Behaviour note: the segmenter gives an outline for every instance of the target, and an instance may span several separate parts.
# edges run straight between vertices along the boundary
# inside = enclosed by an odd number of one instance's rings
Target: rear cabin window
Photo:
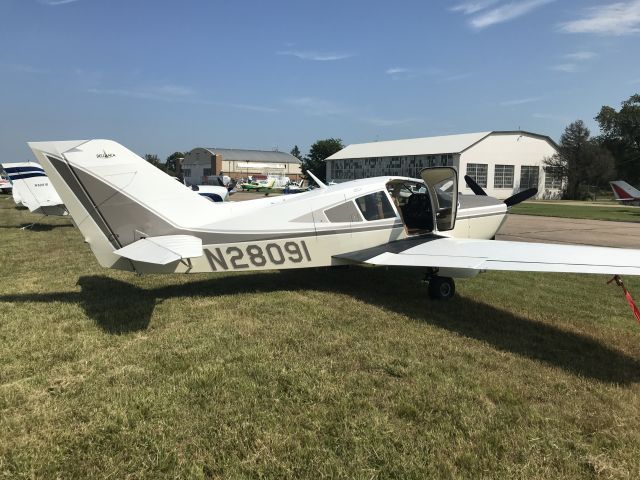
[[[394,218],[396,215],[394,210],[385,193],[381,191],[363,196],[356,199],[356,203],[364,218],[369,221],[390,218]]]
[[[359,222],[363,220],[355,205],[352,201],[350,201],[345,203],[338,205],[325,211],[325,215],[330,222]]]

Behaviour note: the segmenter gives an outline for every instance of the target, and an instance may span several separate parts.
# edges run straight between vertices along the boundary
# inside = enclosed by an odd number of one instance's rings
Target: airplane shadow
[[[45,232],[50,231],[54,229],[61,228],[73,227],[73,224],[49,224],[39,223],[22,223],[18,225],[0,225],[0,229],[24,229],[37,232]]]
[[[176,297],[220,296],[246,292],[255,293],[281,291],[315,290],[345,294],[362,301],[469,338],[485,342],[497,349],[540,361],[578,375],[611,383],[627,384],[640,381],[640,361],[585,335],[525,318],[467,298],[458,297],[448,302],[434,302],[427,298],[426,290],[420,283],[421,275],[417,272],[354,267],[348,269],[319,269],[312,271],[292,270],[271,274],[233,275],[146,290],[131,284],[104,276],[84,276],[79,279],[80,292],[61,292],[57,293],[0,295],[0,302],[47,302],[59,301],[79,304],[101,329],[112,334],[120,334],[145,330],[148,326],[157,302]]]

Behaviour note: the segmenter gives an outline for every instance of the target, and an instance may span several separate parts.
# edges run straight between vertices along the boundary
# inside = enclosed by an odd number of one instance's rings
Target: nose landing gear
[[[448,300],[454,297],[455,293],[455,283],[453,278],[448,277],[444,277],[437,275],[437,269],[434,269],[425,275],[425,281],[428,282],[428,293],[430,298],[436,300]]]

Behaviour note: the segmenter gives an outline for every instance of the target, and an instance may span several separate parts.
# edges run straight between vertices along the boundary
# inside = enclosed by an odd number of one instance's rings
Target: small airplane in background
[[[290,269],[358,264],[419,268],[426,273],[429,295],[435,299],[452,298],[455,291],[454,278],[470,278],[485,270],[619,274],[640,275],[640,250],[584,246],[514,242],[492,240],[506,218],[509,207],[535,194],[535,190],[519,193],[504,202],[486,195],[478,186],[476,195],[458,195],[458,172],[452,167],[435,167],[422,170],[419,178],[391,176],[361,179],[330,186],[318,181],[319,188],[296,195],[287,195],[237,202],[210,202],[116,142],[103,140],[28,143],[45,170],[98,261],[104,267],[143,273],[190,273]]]
[[[18,207],[23,206],[27,208],[33,213],[40,214],[44,216],[62,216],[68,214],[67,210],[61,199],[50,182],[44,170],[40,164],[33,162],[21,162],[17,163],[8,163],[2,164],[3,169],[11,180],[13,187],[13,197],[15,202]]]
[[[640,191],[626,182],[621,180],[609,182],[614,194],[615,200],[622,204],[627,205],[636,206],[640,206]]]
[[[8,176],[7,177],[5,173],[0,173],[0,189],[1,193],[5,194],[11,192],[13,189],[11,182]]]

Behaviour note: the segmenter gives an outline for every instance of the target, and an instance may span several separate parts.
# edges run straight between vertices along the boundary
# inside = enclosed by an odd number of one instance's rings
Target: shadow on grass
[[[428,300],[425,288],[420,284],[420,273],[356,267],[346,270],[292,270],[275,273],[260,273],[226,276],[145,290],[129,283],[103,276],[85,276],[78,280],[82,292],[66,292],[43,294],[0,295],[0,302],[68,302],[80,304],[87,314],[106,332],[120,334],[147,329],[157,301],[177,297],[197,298],[242,293],[313,290],[338,293],[351,296],[359,300],[444,329],[469,338],[485,342],[498,349],[547,363],[578,375],[606,382],[627,384],[640,381],[640,361],[608,346],[591,337],[519,316],[467,298],[458,297],[448,302],[436,302]]]
[[[39,223],[22,223],[18,225],[0,225],[0,229],[23,229],[38,232],[47,232],[59,228],[73,227],[73,224],[49,224]]]

